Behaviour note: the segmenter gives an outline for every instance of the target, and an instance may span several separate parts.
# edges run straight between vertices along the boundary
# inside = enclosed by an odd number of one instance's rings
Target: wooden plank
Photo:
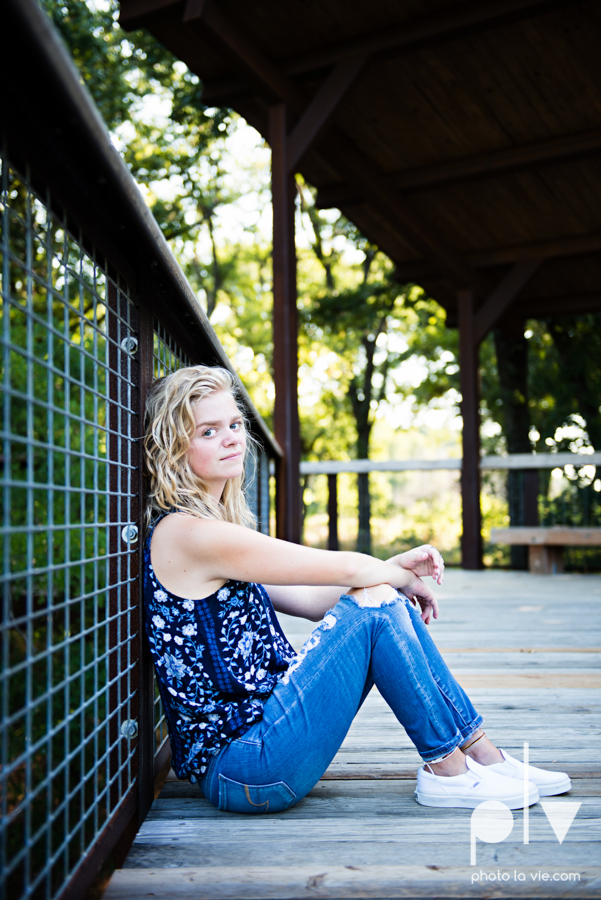
[[[300,804],[293,806],[285,818],[290,821],[315,817],[320,820],[335,817],[349,818],[379,816],[422,818],[423,810],[413,801],[416,781],[414,772],[414,778],[382,781],[330,779],[320,781]],[[174,822],[181,819],[213,819],[225,822],[223,814],[202,797],[198,789],[189,795],[183,792],[159,799],[153,806],[149,821]],[[584,801],[578,813],[579,819],[590,819],[601,820],[601,798],[599,794],[600,778],[579,781],[564,799]],[[438,810],[437,814],[428,813],[436,818],[437,827],[454,814],[452,810]],[[542,808],[538,807],[532,811],[535,822],[545,824],[545,815]]]
[[[328,872],[332,866],[351,866],[351,873],[371,866],[374,873],[374,895],[384,899],[388,882],[376,876],[390,866],[421,866],[437,873],[446,868],[448,880],[437,885],[438,897],[471,896],[456,880],[469,861],[471,810],[432,810],[416,805],[413,794],[420,757],[380,694],[372,689],[352,725],[346,739],[321,781],[302,801],[282,815],[247,817],[216,811],[195,785],[174,780],[173,772],[140,831],[123,869],[115,875],[110,890],[123,890],[107,900],[157,894],[156,884],[169,900],[179,891],[154,880],[160,868],[165,878],[198,865],[203,872],[212,869],[215,880],[242,900],[248,887],[243,879],[232,886],[230,872],[266,866],[273,877],[253,884],[258,896],[268,898],[289,890],[288,870]],[[601,831],[601,770],[598,748],[601,674],[594,668],[601,649],[601,577],[569,575],[550,581],[527,573],[450,571],[443,589],[443,616],[431,630],[460,683],[474,682],[468,691],[475,706],[485,716],[487,733],[511,754],[522,757],[524,739],[529,741],[531,763],[568,772],[573,780],[572,791],[554,802],[574,799],[583,803],[565,841],[559,845],[539,804],[529,812],[531,844],[522,844],[522,812],[514,811],[514,831],[503,843],[477,845],[478,872],[486,867],[520,869],[526,866],[542,871],[584,872],[597,847]],[[299,644],[311,633],[315,624],[283,615],[283,629]],[[399,896],[427,898],[422,882],[398,882]],[[564,598],[578,594],[584,616],[575,621]],[[355,896],[370,896],[365,885],[354,886]],[[210,883],[206,893],[218,899],[221,889]],[[487,884],[488,895],[501,896],[498,885]],[[191,882],[189,896],[198,897],[196,880]],[[590,896],[590,882],[583,883],[581,896]],[[119,883],[125,872],[136,873],[132,880]],[[518,895],[511,881],[511,897]],[[322,896],[317,886],[310,894]]]
[[[321,843],[309,837],[301,843],[281,839],[277,845],[277,857],[282,865],[306,865],[308,860],[321,865],[423,865],[452,866],[468,864],[468,850],[467,841],[436,843],[434,856],[431,841],[413,842],[409,840],[390,842],[355,840]],[[126,868],[152,869],[162,867],[178,868],[193,865],[224,867],[235,866],[248,859],[248,865],[273,865],[273,846],[252,843],[248,849],[208,837],[202,848],[174,843],[153,848],[149,846],[134,847],[131,854],[136,866],[126,863]],[[588,842],[559,845],[557,841],[541,842],[524,847],[520,842],[506,840],[499,844],[479,843],[477,849],[477,866],[500,866],[547,865],[564,866],[567,871],[578,871],[595,859],[593,846]]]
[[[564,571],[564,550],[563,546],[528,546],[528,565],[529,571],[535,574],[552,575],[562,574]]]
[[[555,238],[508,245],[500,245],[487,249],[468,252],[463,258],[464,263],[476,270],[479,269],[511,264],[523,259],[546,259],[595,254],[601,249],[601,232],[592,232],[587,234],[557,236]],[[421,283],[437,277],[438,271],[432,264],[417,261],[398,266],[394,277],[401,283],[412,281]],[[573,311],[569,306],[565,310],[567,315]]]
[[[381,814],[374,808],[370,814],[363,813],[336,815],[316,814],[315,803],[311,804],[306,797],[283,814],[249,816],[212,810],[208,818],[150,818],[145,821],[136,839],[136,844],[156,847],[181,841],[191,846],[196,841],[200,849],[206,841],[213,840],[242,847],[248,840],[255,843],[279,841],[283,838],[288,841],[320,840],[325,843],[363,840],[367,842],[418,840],[452,844],[462,841],[469,852],[470,821],[474,810],[466,809],[443,810],[420,807],[411,796],[398,795],[394,812]],[[592,809],[590,818],[583,814],[585,799],[564,840],[568,843],[593,843],[601,839],[601,822],[598,809]],[[530,837],[532,843],[548,843],[554,833],[541,806],[529,810]],[[394,782],[387,782],[392,791]],[[411,795],[413,790],[407,785]]]
[[[542,3],[535,0],[478,0],[441,10],[433,11],[412,21],[381,31],[360,35],[340,43],[334,43],[321,48],[313,49],[280,63],[288,75],[296,75],[318,70],[358,53],[376,54],[379,61],[427,47],[445,40],[456,40],[465,33],[473,34],[500,26],[508,21],[514,22],[544,13],[546,7],[556,8],[562,3]],[[565,4],[571,0],[562,0]]]
[[[206,867],[180,869],[122,870],[116,872],[104,896],[106,900],[131,900],[148,896],[150,884],[153,895],[164,895],[172,900],[188,898],[199,900],[299,900],[303,898],[389,898],[414,897],[428,898],[453,897],[491,897],[491,890],[488,882],[471,884],[474,871],[472,867],[392,866],[362,867],[305,865],[290,867],[230,867],[226,869]],[[548,867],[549,881],[539,881],[540,871],[535,867],[519,868],[525,879],[520,882],[512,870],[507,870],[507,884],[495,885],[494,897],[601,897],[601,888],[598,884],[601,873],[601,867],[587,866],[579,871],[578,882],[551,881],[555,873],[561,878],[564,868]]]
[[[503,149],[469,157],[437,163],[388,175],[387,179],[392,187],[402,190],[413,190],[443,184],[456,183],[475,178],[494,175],[503,171],[513,171],[546,162],[570,159],[598,151],[601,146],[601,129],[589,131]],[[353,187],[342,182],[318,189],[316,204],[321,209],[353,205],[364,202]]]
[[[418,50],[444,40],[457,39],[468,29],[470,34],[498,26],[508,20],[515,21],[541,14],[547,6],[558,7],[558,2],[545,3],[540,0],[495,0],[488,2],[479,0],[419,18],[385,30],[361,35],[342,42],[311,50],[287,60],[279,60],[278,64],[287,75],[291,76],[319,70],[335,65],[342,60],[361,54],[377,54],[379,61],[397,54]],[[231,93],[243,89],[243,80],[226,75],[218,81],[228,81]],[[217,100],[223,97],[209,81],[212,99]],[[562,0],[565,4],[571,0]]]
[[[510,654],[515,653],[538,654],[544,653],[547,654],[601,654],[601,647],[587,647],[581,648],[559,647],[537,647],[533,648],[517,647],[496,647],[490,648],[468,647],[456,647],[441,649],[442,655],[466,653],[466,654],[481,653],[487,654],[494,653],[506,653]]]
[[[543,689],[550,688],[576,689],[587,688],[601,689],[601,674],[580,674],[576,675],[527,673],[517,674],[483,672],[476,674],[456,674],[456,678],[463,688],[467,690],[473,688],[519,688],[523,687]]]
[[[585,528],[559,525],[551,527],[539,527],[517,526],[505,528],[497,528],[491,529],[491,542],[496,543],[550,545],[564,546],[569,545],[596,546],[601,545],[601,528]]]
[[[355,473],[368,473],[374,471],[404,471],[461,470],[462,458],[446,458],[442,459],[377,460],[309,461],[301,461],[300,468],[301,474],[338,474],[346,472]],[[569,465],[577,466],[594,465],[601,465],[601,452],[589,454],[565,452],[567,453],[558,453],[494,455],[482,456],[478,462],[482,469],[548,469],[560,468]]]

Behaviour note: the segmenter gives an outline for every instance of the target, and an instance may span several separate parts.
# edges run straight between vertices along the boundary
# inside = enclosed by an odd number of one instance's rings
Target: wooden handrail
[[[303,461],[300,465],[301,475],[313,475],[322,474],[335,475],[345,473],[366,473],[380,471],[461,470],[462,464],[461,458],[432,459],[421,459],[376,461],[372,460],[345,460]],[[480,462],[480,469],[546,469],[561,468],[567,465],[581,466],[588,465],[601,465],[601,452],[588,454],[565,452],[564,453],[522,454],[483,456]]]

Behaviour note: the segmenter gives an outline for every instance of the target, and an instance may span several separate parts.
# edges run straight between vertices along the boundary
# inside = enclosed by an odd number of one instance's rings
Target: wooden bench
[[[539,527],[523,526],[525,527],[514,527],[491,529],[491,542],[524,545],[529,545],[529,570],[534,573],[541,574],[556,574],[564,571],[563,550],[565,546],[601,546],[601,528],[588,528],[565,526]]]

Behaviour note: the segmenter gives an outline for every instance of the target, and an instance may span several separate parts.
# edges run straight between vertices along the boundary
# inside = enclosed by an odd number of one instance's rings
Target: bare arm
[[[290,615],[309,619],[313,621],[320,621],[328,610],[334,606],[342,594],[347,591],[349,587],[339,586],[324,586],[298,585],[288,586],[264,584],[263,585],[268,593],[276,611]]]
[[[319,621],[325,614],[349,588],[341,586],[316,587],[311,585],[287,586],[263,584],[276,610],[289,615],[307,618],[313,621]],[[423,545],[390,558],[387,562],[411,570],[420,577],[430,575],[440,586],[444,576],[444,562],[440,553],[430,545]],[[435,605],[432,610],[435,619],[439,612]],[[429,622],[427,612],[425,618]]]
[[[178,595],[192,597],[205,596],[218,588],[228,579],[271,585],[272,592],[275,586],[300,586],[295,592],[274,591],[276,607],[281,611],[316,619],[336,601],[345,588],[340,586],[367,587],[383,583],[431,600],[432,594],[415,573],[403,568],[397,562],[385,562],[363,554],[318,550],[278,540],[234,524],[177,514],[166,517],[157,527],[152,548],[153,564],[160,580]],[[313,591],[305,591],[301,586],[311,586]]]

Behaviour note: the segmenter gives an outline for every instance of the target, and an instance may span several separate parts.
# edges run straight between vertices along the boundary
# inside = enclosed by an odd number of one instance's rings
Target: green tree
[[[362,236],[357,229],[340,214],[333,222],[315,208],[311,192],[299,182],[303,210],[310,225],[310,242],[312,254],[322,269],[322,280],[306,286],[301,305],[301,318],[307,340],[321,342],[338,355],[342,369],[338,392],[329,398],[332,403],[337,395],[339,409],[343,398],[352,416],[355,434],[354,449],[356,457],[366,459],[370,457],[370,439],[377,409],[387,397],[391,386],[391,374],[403,357],[404,347],[398,343],[398,333],[403,331],[405,289],[394,281],[392,263]],[[371,551],[371,503],[368,474],[359,474],[358,479],[358,549],[364,552]],[[360,262],[350,264],[344,260],[344,252],[350,245]]]

